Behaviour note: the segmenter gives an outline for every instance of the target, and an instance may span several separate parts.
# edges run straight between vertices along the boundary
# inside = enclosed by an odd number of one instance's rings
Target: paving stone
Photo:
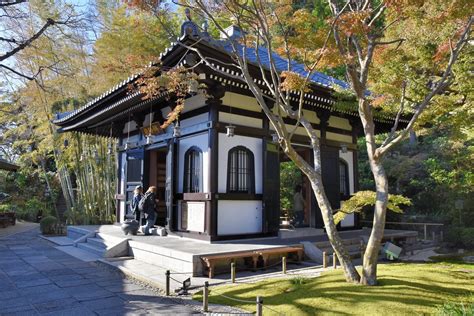
[[[101,281],[95,281],[96,284],[102,287],[113,286],[127,284],[134,284],[133,282],[127,279],[124,279],[119,277],[119,279],[113,279]]]
[[[51,278],[58,277],[63,277],[68,276],[77,275],[72,269],[66,268],[62,268],[64,269],[51,270],[47,271],[43,271],[42,274],[46,276]]]
[[[81,306],[82,305],[88,309],[94,311],[102,310],[107,309],[116,309],[124,307],[126,304],[126,302],[120,298],[116,296],[107,298],[91,300],[81,302]]]
[[[61,274],[48,276],[44,271],[43,274],[48,277],[53,281],[68,280],[74,280],[81,279],[85,279],[84,277],[78,274],[75,274],[72,270],[68,273],[70,274]]]
[[[15,290],[15,286],[11,283],[9,282],[0,282],[0,291]]]
[[[19,298],[20,299],[14,299],[8,298],[10,299],[4,299],[0,300],[0,314],[5,309],[21,306],[30,306],[30,304],[26,301]]]
[[[67,299],[62,299],[49,301],[45,302],[37,303],[32,304],[36,309],[39,313],[42,313],[58,311],[65,311],[71,309],[71,308],[80,307],[80,303],[76,300],[73,298],[65,298]]]
[[[104,286],[105,289],[115,293],[124,293],[136,291],[141,289],[143,288],[139,285],[131,283],[132,284],[125,284],[121,283],[123,284],[116,284],[109,286]]]
[[[72,296],[81,301],[108,297],[114,296],[115,295],[111,292],[106,290],[94,284],[90,284],[86,285],[83,285],[65,288],[66,291]]]
[[[25,296],[34,295],[40,293],[47,293],[45,292],[60,290],[60,289],[57,285],[53,284],[48,284],[46,285],[42,285],[33,287],[25,288],[21,289],[21,294]]]
[[[53,262],[49,263],[39,263],[33,264],[31,265],[35,267],[34,268],[40,271],[48,271],[61,269],[65,268],[63,265]]]
[[[29,305],[10,306],[0,307],[0,315],[4,316],[9,315],[37,315],[38,313],[32,306],[28,304]]]
[[[10,279],[14,282],[24,281],[41,279],[46,277],[41,273],[37,272],[30,272],[28,273],[27,273],[20,275],[11,276]]]
[[[157,299],[156,293],[150,290],[146,289],[139,289],[141,290],[132,291],[124,293],[117,293],[118,296],[127,301],[151,300],[153,300]]]
[[[76,287],[76,286],[92,284],[94,283],[94,280],[90,279],[86,279],[79,276],[80,277],[75,277],[71,279],[68,279],[66,278],[54,281],[55,284],[62,288]]]
[[[41,285],[44,285],[52,283],[50,279],[46,278],[42,278],[40,279],[32,280],[28,280],[15,282],[15,286],[18,288],[33,287]]]
[[[63,290],[61,289],[57,289],[59,290],[55,290],[38,293],[26,296],[23,296],[28,302],[33,303],[40,303],[45,302],[62,299],[69,298],[71,298],[70,294]]]
[[[5,300],[12,298],[15,298],[20,297],[20,293],[16,290],[3,290],[5,291],[0,291],[0,301]]]
[[[43,254],[41,255],[36,255],[24,257],[21,259],[29,263],[44,262],[52,262],[52,260],[47,257]]]
[[[41,313],[42,316],[82,316],[97,315],[97,314],[93,312],[82,306],[78,306],[66,310],[60,311],[49,312],[45,313]]]

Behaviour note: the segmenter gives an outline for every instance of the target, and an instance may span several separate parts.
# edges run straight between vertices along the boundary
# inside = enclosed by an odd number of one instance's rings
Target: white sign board
[[[189,231],[200,232],[204,232],[205,222],[205,202],[187,202],[187,228]]]

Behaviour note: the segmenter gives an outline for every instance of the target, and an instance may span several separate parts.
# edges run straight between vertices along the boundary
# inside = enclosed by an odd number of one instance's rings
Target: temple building
[[[131,92],[128,86],[139,78],[139,74],[130,77],[80,108],[71,112],[58,114],[54,120],[59,132],[77,132],[117,138],[119,146],[118,156],[117,221],[123,221],[135,186],[141,184],[146,188],[152,185],[157,187],[160,201],[157,225],[166,226],[169,232],[186,237],[211,241],[227,239],[273,236],[278,234],[280,227],[280,164],[288,160],[272,137],[273,133],[269,121],[246,85],[232,78],[238,69],[228,66],[233,63],[229,43],[224,39],[213,39],[189,19],[183,24],[181,37],[160,55],[162,65],[168,69],[179,66],[192,67],[199,79],[200,87],[186,97],[184,109],[175,124],[163,131],[153,132],[153,126],[161,124],[176,104],[176,98],[167,94],[144,100],[141,92]],[[358,190],[357,151],[356,140],[362,134],[358,113],[335,109],[334,86],[348,87],[346,83],[316,71],[311,76],[311,92],[306,93],[304,99],[304,114],[319,132],[321,143],[322,175],[326,193],[334,209],[338,209],[342,201]],[[304,225],[322,229],[323,224],[318,206],[307,180],[302,180],[306,205]],[[303,128],[299,126],[292,140],[299,153],[309,162],[313,161],[309,140]],[[256,51],[249,48],[248,55],[250,69],[260,87],[265,89],[256,61]],[[342,229],[355,229],[358,225],[356,216],[348,215],[340,225]],[[391,126],[390,118],[378,118],[376,122],[378,131],[388,130]],[[214,65],[199,64],[200,58],[189,46],[212,60]],[[281,70],[285,69],[287,61],[274,53],[275,64]],[[293,62],[293,70],[305,75],[304,66]],[[228,30],[233,36],[239,36],[239,30],[232,25]],[[296,122],[289,118],[285,118],[289,131]]]

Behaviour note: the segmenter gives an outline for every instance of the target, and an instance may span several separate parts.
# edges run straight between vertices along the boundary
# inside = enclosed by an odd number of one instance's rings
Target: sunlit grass
[[[385,264],[378,267],[379,285],[372,287],[346,283],[341,270],[332,271],[325,273],[320,277],[304,280],[284,279],[270,279],[258,283],[224,286],[211,289],[210,302],[235,306],[253,312],[255,311],[255,304],[236,302],[218,295],[218,292],[230,297],[254,302],[257,295],[263,297],[265,305],[283,314],[292,315],[336,314],[345,315],[417,315],[436,314],[440,306],[447,302],[472,302],[474,297],[474,265],[445,263],[434,263],[432,264]],[[277,313],[267,309],[264,315],[273,315]],[[194,298],[200,300],[202,293],[197,293]]]

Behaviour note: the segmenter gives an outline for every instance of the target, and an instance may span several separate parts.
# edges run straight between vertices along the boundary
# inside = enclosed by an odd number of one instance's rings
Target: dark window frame
[[[350,183],[349,170],[349,166],[347,162],[343,159],[339,159],[339,190],[341,198],[346,198],[350,196],[350,186],[349,181]],[[344,172],[343,173],[340,171],[344,170]]]
[[[183,189],[183,193],[198,193],[202,192],[203,180],[203,153],[201,149],[196,146],[192,146],[185,152],[184,159],[184,174]],[[199,159],[198,164],[198,169],[196,172],[196,156]],[[191,157],[193,160],[191,161]]]
[[[255,161],[253,152],[244,146],[237,146],[230,149],[228,153],[227,176],[227,193],[251,194],[255,194]]]

